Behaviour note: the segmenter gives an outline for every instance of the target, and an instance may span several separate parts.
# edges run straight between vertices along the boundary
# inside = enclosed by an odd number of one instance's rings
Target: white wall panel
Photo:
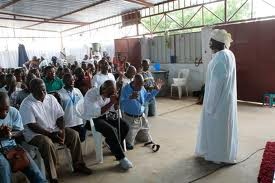
[[[153,38],[148,42],[149,46],[148,50],[150,50],[150,59],[154,62],[158,61],[161,63],[171,63],[171,56],[176,56],[176,63],[194,64],[195,61],[200,59],[202,57],[201,34],[200,32],[196,33],[190,33],[175,35],[170,35],[169,40],[170,41],[169,46],[167,45],[166,40],[164,36],[158,36]]]
[[[161,69],[170,71],[169,72],[168,83],[168,85],[172,84],[172,78],[176,78],[178,74],[178,72],[182,69],[186,69],[186,68],[190,69],[190,74],[188,82],[188,87],[190,92],[200,90],[203,84],[204,84],[203,75],[203,66],[201,65],[198,67],[195,66],[195,64],[161,64]]]
[[[190,91],[195,91],[200,89],[204,82],[204,76],[205,68],[204,64],[199,66],[200,67],[195,66],[195,60],[199,60],[202,56],[202,43],[201,32],[196,33],[190,33],[174,35],[170,35],[170,44],[169,48],[167,47],[164,36],[159,36],[152,38],[149,42],[150,58],[153,62],[159,60],[161,64],[161,69],[168,70],[169,72],[169,85],[172,81],[172,78],[177,77],[179,70],[185,68],[189,68],[191,72],[190,73],[189,87]],[[170,56],[173,56],[176,55],[176,64],[171,64]]]
[[[196,54],[196,58],[200,59],[202,56],[202,42],[201,33],[197,33],[194,35],[196,35],[195,39],[196,49],[195,48]]]
[[[183,52],[184,56],[184,63],[188,63],[190,62],[191,54],[191,49],[190,51],[191,47],[190,41],[191,37],[190,39],[190,34],[186,34],[185,36],[184,34],[184,43],[183,41],[184,47],[184,54]]]
[[[166,59],[167,61],[166,56],[166,50],[167,52],[166,47],[165,37],[163,36],[162,35],[159,39],[161,40],[161,50],[158,50],[161,55],[162,53],[162,56],[160,62],[161,63],[166,63]]]
[[[196,59],[196,37],[195,35],[197,34],[193,33],[190,33],[190,60],[189,60],[191,63],[195,61],[194,60]]]
[[[175,40],[176,50],[175,54],[177,58],[177,60],[180,60],[180,55],[178,54],[180,49],[180,44],[179,39],[180,41],[180,35],[175,35]]]
[[[179,49],[177,51],[176,55],[177,59],[177,63],[184,63],[185,58],[184,55],[184,43],[183,45],[184,41],[184,35],[182,34],[181,36],[180,34],[177,41],[179,45]]]

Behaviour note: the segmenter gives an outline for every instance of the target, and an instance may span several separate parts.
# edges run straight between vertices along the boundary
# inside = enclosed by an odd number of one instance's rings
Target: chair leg
[[[87,155],[87,139],[88,135],[86,133],[86,138],[84,144],[84,154]]]
[[[188,88],[189,87],[185,86],[186,90],[187,98],[188,96]]]
[[[84,154],[87,155],[87,150],[88,146],[87,142],[88,136],[87,130],[86,132],[86,136],[84,144]],[[86,120],[83,120],[83,124],[86,124]]]
[[[99,163],[103,163],[103,157],[102,142],[102,134],[96,131],[94,125],[92,128],[92,131],[95,143],[96,159],[97,162]]]
[[[64,147],[66,159],[68,160],[68,163],[71,170],[74,171],[72,164],[72,159],[70,154],[70,150],[66,147]]]
[[[172,98],[172,94],[173,86],[171,86],[171,95],[170,95]]]
[[[124,148],[124,152],[127,152],[126,144],[126,140],[124,140],[123,143]]]
[[[271,95],[269,97],[269,107],[273,107],[273,99]]]
[[[180,100],[182,96],[182,87],[180,86],[178,86],[178,90],[179,98]]]

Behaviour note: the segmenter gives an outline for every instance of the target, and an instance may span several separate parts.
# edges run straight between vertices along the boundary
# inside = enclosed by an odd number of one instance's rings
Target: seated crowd
[[[164,83],[160,80],[154,80],[149,70],[150,60],[143,60],[141,64],[142,71],[138,73],[136,68],[129,64],[125,70],[125,73],[120,73],[116,79],[112,73],[113,67],[104,56],[96,65],[83,62],[80,68],[77,63],[62,67],[55,64],[44,66],[40,68],[36,60],[29,63],[29,69],[22,68],[16,69],[1,70],[0,76],[0,182],[10,183],[14,165],[10,160],[8,154],[15,149],[17,153],[25,147],[20,145],[24,141],[33,146],[37,147],[44,161],[47,175],[49,182],[53,183],[58,182],[57,169],[58,160],[57,147],[63,146],[69,149],[72,157],[72,165],[74,172],[90,175],[93,172],[85,164],[82,153],[81,146],[81,142],[85,141],[87,130],[91,130],[90,123],[84,124],[83,121],[93,120],[95,129],[103,135],[110,150],[125,171],[133,167],[132,163],[126,156],[125,149],[130,150],[134,149],[135,140],[143,142],[153,142],[149,130],[147,115],[155,115],[155,97]],[[25,154],[29,162],[19,170],[24,173],[31,183],[47,182],[47,180],[40,171],[38,167],[29,154],[25,150]],[[77,114],[76,108],[79,101],[83,100],[83,105],[84,111],[81,117]],[[121,110],[122,117],[118,111]]]

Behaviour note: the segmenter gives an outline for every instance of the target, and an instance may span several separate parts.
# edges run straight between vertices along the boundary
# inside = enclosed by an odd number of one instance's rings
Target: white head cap
[[[151,63],[150,59],[143,59],[145,60],[150,64]]]
[[[231,39],[231,34],[226,31],[227,30],[221,29],[214,29],[211,34],[211,38],[219,42],[221,42],[225,44],[226,48],[228,48],[229,50],[231,42],[233,42],[232,37]]]

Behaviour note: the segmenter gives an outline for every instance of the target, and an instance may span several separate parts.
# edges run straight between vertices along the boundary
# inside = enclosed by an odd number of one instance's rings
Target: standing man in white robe
[[[231,35],[224,30],[215,29],[212,33],[210,41],[210,47],[214,54],[213,58],[208,66],[206,83],[205,86],[205,95],[203,104],[203,108],[197,141],[196,151],[196,155],[203,158],[208,161],[212,161],[215,163],[225,163],[234,164],[236,160],[238,144],[237,113],[237,95],[235,55],[229,50],[230,44],[232,42]]]

